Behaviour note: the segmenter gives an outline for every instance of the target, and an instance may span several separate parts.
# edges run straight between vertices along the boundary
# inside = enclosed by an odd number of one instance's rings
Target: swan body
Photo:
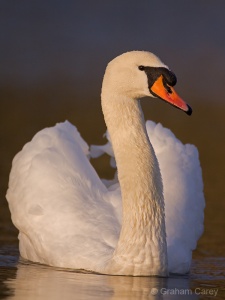
[[[146,96],[161,98],[190,114],[192,109],[174,92],[173,86],[176,82],[175,75],[152,53],[141,51],[132,51],[117,57],[108,64],[102,85],[102,109],[110,138],[105,146],[95,146],[90,149],[75,127],[68,122],[58,124],[54,127],[45,129],[36,134],[32,140],[14,157],[7,195],[13,222],[19,230],[19,244],[21,256],[32,261],[64,268],[81,269],[104,274],[121,275],[146,276],[150,275],[167,276],[169,272],[186,273],[190,268],[192,251],[196,246],[197,241],[203,230],[203,218],[204,202],[202,178],[197,149],[191,145],[184,145],[168,130],[149,121],[145,125],[139,99]],[[118,181],[108,185],[104,184],[89,162],[89,155],[97,156],[105,152],[115,158],[118,171]]]

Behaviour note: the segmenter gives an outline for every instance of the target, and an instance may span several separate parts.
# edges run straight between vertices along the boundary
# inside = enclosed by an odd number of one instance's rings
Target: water
[[[181,295],[188,299],[225,299],[225,258],[216,257],[194,258],[190,275],[183,276],[173,275],[168,278],[146,277],[113,276],[79,273],[31,263],[20,259],[18,249],[16,245],[10,245],[0,247],[0,285],[1,291],[0,298],[21,300],[32,299],[46,299],[50,300],[63,299],[127,299],[180,299]]]

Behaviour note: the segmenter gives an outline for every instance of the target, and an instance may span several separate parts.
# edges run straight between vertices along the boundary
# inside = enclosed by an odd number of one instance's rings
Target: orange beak
[[[188,114],[189,115],[191,115],[192,111],[191,107],[188,104],[183,101],[175,91],[173,87],[169,86],[166,88],[163,83],[163,76],[161,75],[154,83],[151,88],[152,93],[153,91],[154,96],[156,96],[164,100],[170,104],[182,110]]]

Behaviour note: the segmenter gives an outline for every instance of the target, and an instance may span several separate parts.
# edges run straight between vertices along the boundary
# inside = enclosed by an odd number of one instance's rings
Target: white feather
[[[112,141],[103,146],[93,146],[90,151],[93,158],[107,152],[112,158],[113,165],[115,165],[114,152],[116,158],[119,182],[117,178],[105,185],[89,162],[89,148],[75,127],[68,122],[58,124],[54,127],[45,129],[36,134],[32,140],[14,157],[7,195],[13,222],[19,230],[20,252],[22,257],[29,260],[59,267],[90,270],[99,273],[123,275],[159,275],[166,276],[168,272],[185,273],[190,269],[192,251],[196,246],[197,241],[203,230],[203,218],[204,202],[202,176],[197,149],[191,145],[184,145],[167,129],[148,120],[146,127],[137,97],[151,96],[147,84],[146,75],[137,68],[139,64],[168,68],[152,53],[134,51],[118,57],[108,65],[103,82],[102,97],[102,105],[105,118]],[[161,177],[159,167],[161,171],[164,190],[163,198]],[[165,199],[165,219],[164,216],[164,197]]]

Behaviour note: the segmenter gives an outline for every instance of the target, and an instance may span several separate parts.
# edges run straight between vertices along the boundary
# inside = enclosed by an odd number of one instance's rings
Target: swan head
[[[140,99],[144,97],[148,97],[159,98],[191,115],[192,111],[191,107],[180,98],[173,88],[177,81],[175,74],[154,54],[146,51],[130,51],[118,56],[109,63],[106,70],[103,82],[102,93],[106,90],[112,94],[122,95],[128,98],[135,99]]]

